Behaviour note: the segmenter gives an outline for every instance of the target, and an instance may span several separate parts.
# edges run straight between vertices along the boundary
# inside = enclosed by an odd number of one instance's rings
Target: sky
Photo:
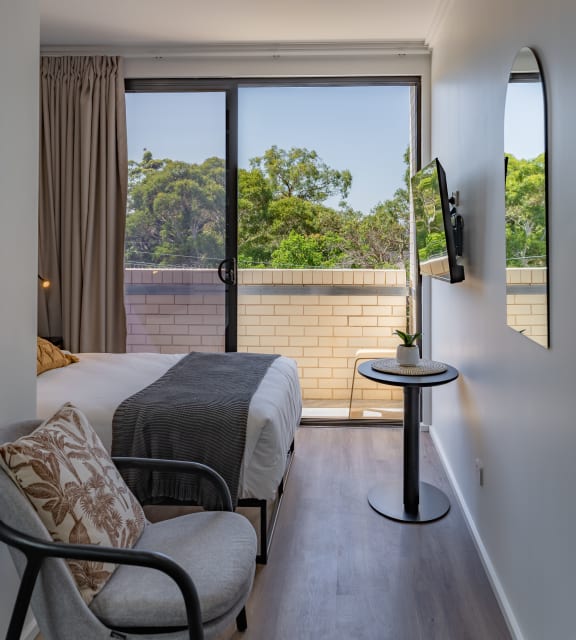
[[[379,202],[391,198],[397,188],[403,186],[404,167],[403,156],[409,142],[409,86],[367,86],[363,87],[274,87],[240,88],[239,93],[239,168],[249,168],[249,158],[260,156],[273,145],[287,150],[293,147],[303,147],[317,152],[322,161],[334,169],[351,171],[353,180],[348,202],[354,208],[367,213]],[[198,163],[212,156],[225,157],[225,96],[223,92],[209,93],[127,93],[128,153],[131,160],[140,160],[144,148],[150,150],[155,158],[168,158]],[[338,198],[326,203],[335,207]]]
[[[365,86],[361,87],[272,87],[240,88],[239,93],[239,167],[248,168],[250,158],[261,155],[274,144],[281,148],[303,147],[316,151],[321,159],[333,169],[352,171],[353,180],[348,202],[355,209],[368,213],[379,202],[391,198],[397,188],[403,187],[404,166],[403,155],[409,143],[409,86]],[[211,156],[225,157],[225,94],[221,92],[189,92],[185,93],[126,93],[129,159],[139,161],[145,147],[157,158],[170,158],[199,164]],[[505,151],[519,158],[533,158],[543,151],[543,112],[540,85],[535,83],[513,83],[508,86],[505,120]],[[330,206],[337,206],[338,197],[326,202]]]
[[[507,88],[504,133],[504,146],[505,152],[510,153],[519,159],[533,159],[544,151],[544,112],[542,96],[542,89],[540,83],[521,83],[510,83]]]

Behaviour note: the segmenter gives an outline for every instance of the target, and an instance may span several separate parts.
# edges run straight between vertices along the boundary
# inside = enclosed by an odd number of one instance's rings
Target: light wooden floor
[[[421,434],[421,479],[436,485],[449,495],[452,507],[446,518],[424,525],[401,524],[382,517],[370,508],[366,496],[372,485],[399,480],[402,468],[402,430],[376,427],[346,428],[301,427],[297,432],[295,456],[286,488],[268,564],[258,566],[253,590],[247,606],[248,630],[243,634],[230,627],[221,640],[510,640],[510,636],[457,503],[428,434]]]
[[[446,518],[424,525],[402,524],[387,519],[374,512],[367,503],[367,493],[374,484],[393,481],[400,477],[402,466],[402,430],[378,428],[310,428],[298,430],[295,457],[288,481],[268,565],[258,567],[253,591],[248,604],[248,631],[241,635],[233,629],[223,637],[235,640],[449,640],[509,640],[510,636],[457,503],[428,434],[421,434],[421,478],[443,489],[450,496],[452,507]]]

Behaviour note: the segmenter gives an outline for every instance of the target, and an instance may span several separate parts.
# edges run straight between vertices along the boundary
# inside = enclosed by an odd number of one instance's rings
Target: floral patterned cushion
[[[54,540],[65,542],[117,547],[132,547],[140,536],[146,523],[142,508],[128,488],[85,416],[73,404],[67,403],[31,433],[11,443],[6,443],[0,447],[0,463],[20,489],[28,498]],[[117,567],[113,564],[68,560],[68,564],[84,600],[89,603],[102,588]]]

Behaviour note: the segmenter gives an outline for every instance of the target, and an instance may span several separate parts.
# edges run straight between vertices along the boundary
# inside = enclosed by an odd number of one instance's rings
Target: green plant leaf
[[[405,346],[414,346],[417,339],[423,334],[419,333],[410,334],[396,329],[393,333],[397,335],[402,341]]]

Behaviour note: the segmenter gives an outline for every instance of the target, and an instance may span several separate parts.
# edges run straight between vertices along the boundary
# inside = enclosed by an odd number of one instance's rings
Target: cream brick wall
[[[518,331],[522,331],[525,335],[543,346],[547,346],[548,323],[547,312],[547,298],[545,293],[530,293],[529,286],[540,286],[546,284],[547,268],[507,268],[507,285],[514,286],[518,285],[527,287],[527,293],[507,294],[507,324]]]
[[[298,364],[304,402],[330,401],[335,405],[348,405],[356,352],[360,349],[394,349],[399,339],[392,334],[395,329],[406,330],[406,297],[392,290],[390,296],[370,291],[370,287],[406,288],[406,273],[402,270],[239,270],[239,282],[242,292],[238,297],[238,350],[280,354],[294,358]],[[125,299],[128,330],[128,352],[149,351],[165,353],[224,350],[224,292],[214,270],[126,269],[125,284],[131,288]],[[357,375],[354,396],[355,400],[387,400],[401,402],[402,390],[375,384]],[[176,291],[188,284],[202,284],[207,292],[188,295]],[[303,287],[310,285],[309,294],[294,292],[294,286]],[[258,292],[263,287],[273,286],[275,291]],[[283,293],[283,287],[289,287],[288,293]],[[330,286],[329,295],[323,292]]]

